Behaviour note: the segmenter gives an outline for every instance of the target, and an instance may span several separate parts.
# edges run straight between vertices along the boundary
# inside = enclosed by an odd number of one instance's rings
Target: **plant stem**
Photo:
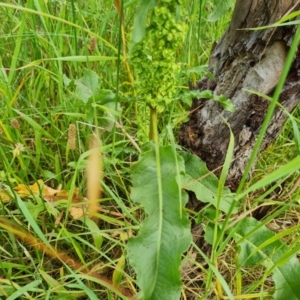
[[[158,143],[158,138],[157,121],[157,112],[156,108],[154,108],[150,107],[150,122],[149,139],[151,141],[153,141]]]

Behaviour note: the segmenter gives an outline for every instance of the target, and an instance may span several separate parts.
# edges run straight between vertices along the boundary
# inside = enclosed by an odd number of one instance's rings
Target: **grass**
[[[0,108],[2,112],[0,120],[0,189],[2,193],[0,243],[0,298],[17,299],[126,299],[125,294],[136,293],[135,275],[128,263],[126,253],[127,240],[138,229],[143,216],[141,207],[130,200],[130,166],[137,160],[141,147],[136,138],[137,134],[135,94],[133,84],[133,71],[127,57],[131,30],[137,6],[137,0],[126,1],[123,6],[124,22],[120,22],[120,16],[112,1],[51,1],[47,6],[43,1],[29,0],[25,1],[3,1],[0,5],[1,22],[0,29]],[[250,267],[245,270],[238,266],[235,245],[232,241],[226,246],[220,242],[214,250],[218,262],[216,273],[207,255],[195,243],[185,258],[193,262],[184,276],[183,300],[193,296],[202,299],[216,299],[215,293],[220,296],[220,289],[211,287],[220,273],[226,279],[228,288],[240,298],[268,299],[273,284],[262,267]],[[230,13],[214,24],[206,22],[207,15],[213,11],[215,1],[198,1],[188,0],[188,15],[189,29],[186,42],[176,57],[182,68],[178,93],[174,102],[161,117],[159,127],[163,144],[168,144],[168,135],[165,129],[169,123],[176,134],[181,122],[187,118],[188,103],[179,100],[181,92],[188,89],[188,81],[199,79],[194,73],[187,75],[189,69],[207,64],[211,45],[222,36],[230,19]],[[90,138],[96,131],[95,127],[101,129],[101,150],[104,160],[104,178],[100,205],[93,213],[98,222],[93,222],[88,218],[75,219],[72,214],[80,213],[85,208],[80,205],[87,193],[87,178],[86,169]],[[260,155],[254,176],[248,187],[297,156],[291,123],[287,122],[282,133],[275,143]],[[298,225],[298,205],[299,191],[293,187],[297,184],[296,176],[289,176],[284,189],[285,201],[281,202],[276,198],[267,201],[279,206],[279,210],[272,210],[265,222],[273,224],[278,232]],[[84,100],[79,84],[87,79],[96,80],[102,92],[100,105],[94,98]],[[248,194],[244,201],[244,212],[266,201],[265,189],[260,189]],[[286,243],[296,247],[298,242],[292,232],[284,237]],[[31,186],[40,179],[44,181],[35,192],[19,185]],[[43,184],[56,190],[52,196],[43,192]],[[26,198],[15,192],[16,186],[28,192]],[[105,102],[111,97],[116,97],[120,102]],[[10,195],[10,200],[4,200],[4,191]],[[197,212],[190,212],[191,218],[197,218]],[[109,283],[106,278],[113,278]]]

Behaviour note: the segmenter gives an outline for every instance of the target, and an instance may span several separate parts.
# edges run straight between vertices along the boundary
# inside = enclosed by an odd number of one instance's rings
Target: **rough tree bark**
[[[271,96],[277,84],[283,68],[289,47],[296,29],[295,26],[285,26],[264,30],[254,31],[245,29],[272,24],[291,12],[300,9],[300,0],[237,0],[231,23],[228,29],[220,41],[213,49],[210,57],[209,68],[215,77],[214,81],[206,78],[197,83],[197,88],[201,90],[211,89],[217,96],[222,94],[231,99],[235,105],[236,111],[232,113],[223,110],[217,102],[200,99],[193,101],[189,121],[182,126],[180,133],[181,144],[199,156],[206,162],[209,169],[219,175],[220,167],[224,161],[229,140],[229,131],[221,117],[227,119],[235,136],[235,145],[234,160],[231,166],[227,181],[228,186],[233,190],[237,188],[254,145],[269,104],[269,102],[244,90],[253,90]],[[300,51],[298,51],[281,95],[280,102],[290,113],[300,101]],[[262,151],[273,141],[280,131],[287,117],[281,109],[276,109],[261,148]]]

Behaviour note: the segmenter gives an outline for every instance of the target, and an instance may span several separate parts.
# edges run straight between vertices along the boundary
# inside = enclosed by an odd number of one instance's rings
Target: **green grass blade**
[[[115,52],[117,52],[117,50],[112,44],[108,42],[100,36],[97,35],[93,32],[78,25],[71,22],[55,16],[53,15],[52,15],[31,9],[26,8],[21,6],[18,6],[10,4],[4,3],[0,3],[0,7],[4,7],[16,10],[18,10],[22,11],[41,16],[42,17],[52,19],[57,21],[75,28],[77,28],[93,36],[95,36],[100,40],[107,46],[113,50]]]
[[[249,193],[259,189],[268,185],[283,177],[291,174],[299,170],[300,166],[300,156],[299,156],[294,159],[278,169],[270,174],[266,176],[251,186],[243,192],[236,196],[237,201],[241,199],[247,195]]]
[[[28,222],[28,223],[33,230],[37,235],[43,242],[46,246],[52,249],[51,245],[50,244],[43,233],[31,214],[23,200],[15,193],[15,197],[17,201],[18,206],[20,210]]]
[[[22,287],[16,291],[7,298],[7,300],[12,300],[17,299],[25,293],[28,293],[26,292],[31,291],[41,283],[41,281],[40,280],[36,280]]]
[[[55,289],[55,293],[57,293],[59,294],[60,292],[65,293],[67,293],[67,291],[62,284],[58,283],[60,282],[58,281],[41,269],[38,270],[41,275],[48,285],[54,292]]]
[[[18,70],[20,70],[39,65],[40,64],[43,62],[50,61],[59,61],[78,62],[83,62],[85,63],[90,62],[109,61],[113,61],[117,60],[117,57],[103,56],[67,56],[65,57],[59,57],[42,59],[34,61],[31,62],[23,66],[18,68]]]
[[[16,45],[14,49],[14,52],[12,58],[10,67],[11,69],[8,76],[8,83],[12,85],[13,84],[13,80],[15,76],[15,69],[17,68],[17,64],[19,59],[19,56],[23,39],[23,37],[26,21],[24,16],[23,15],[21,22],[18,34],[18,37],[16,41]]]
[[[266,115],[256,142],[253,148],[251,155],[240,182],[239,186],[237,190],[237,194],[240,193],[245,183],[249,173],[257,156],[262,142],[274,112],[276,106],[280,97],[280,95],[294,59],[295,54],[297,51],[300,40],[300,26],[298,26],[297,30],[294,36],[292,44],[288,53],[284,67],[278,83],[276,87],[272,101],[270,104]]]
[[[192,243],[193,246],[200,254],[214,274],[221,284],[228,297],[228,299],[233,300],[234,300],[234,297],[226,281],[223,277],[222,275],[211,262],[209,259],[198,246],[194,243]]]
[[[280,103],[278,101],[277,106],[281,108],[280,109],[284,111],[284,112],[288,117],[292,124],[293,132],[294,136],[294,140],[297,152],[299,152],[296,154],[300,155],[300,135],[298,125],[296,121],[294,116],[288,112],[286,108]],[[262,97],[271,102],[272,100],[272,98],[266,95],[256,91],[244,89],[244,90],[260,97]]]
[[[31,118],[25,114],[18,110],[14,109],[14,111],[26,120],[33,128],[41,133],[45,136],[52,140],[55,140],[44,128]]]

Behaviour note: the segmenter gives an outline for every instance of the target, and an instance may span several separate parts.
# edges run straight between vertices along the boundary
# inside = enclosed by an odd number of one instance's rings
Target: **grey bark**
[[[222,118],[227,120],[235,137],[235,145],[234,156],[227,179],[228,186],[233,190],[237,188],[244,171],[269,105],[268,101],[244,90],[251,90],[271,96],[277,84],[285,63],[286,57],[296,29],[296,26],[285,26],[263,30],[251,30],[247,29],[273,24],[285,15],[300,9],[300,0],[237,0],[231,23],[220,41],[212,50],[209,63],[209,69],[214,75],[215,81],[205,78],[197,83],[197,88],[201,90],[211,89],[217,95],[224,95],[232,100],[237,110],[233,113],[224,111],[217,102],[205,99],[194,99],[190,115],[190,120],[182,126],[180,133],[181,144],[202,158],[207,164],[208,168],[218,175],[225,158],[229,140],[229,130]],[[300,51],[298,51],[281,95],[280,102],[288,112],[292,111],[300,101]],[[265,149],[278,135],[287,117],[282,110],[276,109],[260,150]]]

